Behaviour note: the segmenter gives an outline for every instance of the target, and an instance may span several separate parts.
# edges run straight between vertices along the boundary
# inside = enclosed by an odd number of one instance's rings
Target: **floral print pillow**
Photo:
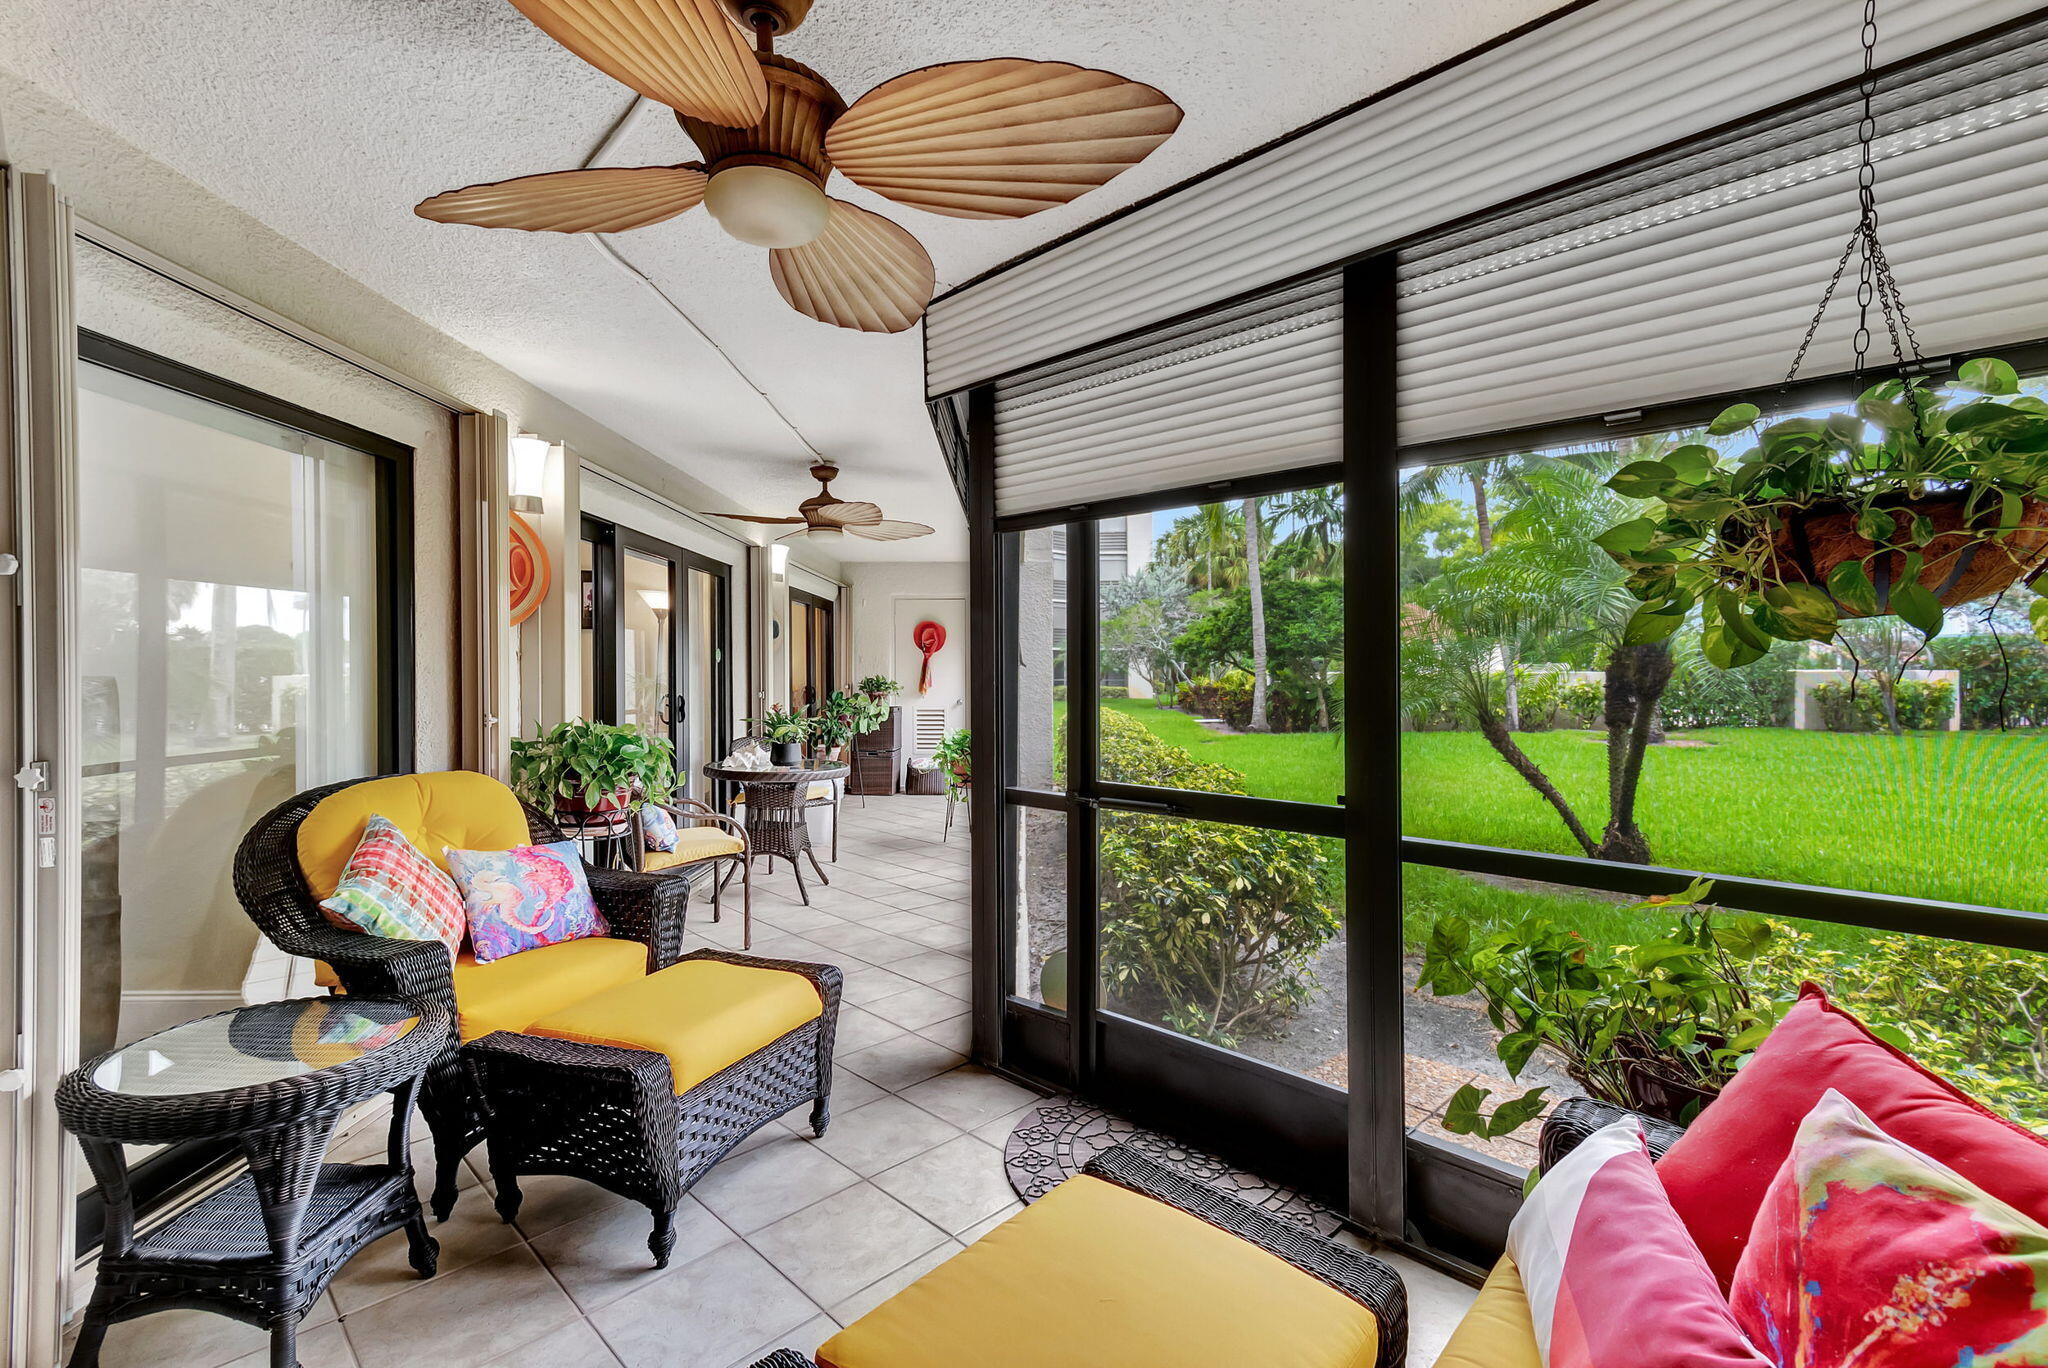
[[[445,850],[447,861],[462,892],[472,946],[478,962],[488,962],[531,949],[582,938],[608,935],[609,928],[592,899],[580,854],[573,840],[501,851]]]
[[[1760,1209],[1730,1290],[1730,1306],[1751,1340],[1781,1368],[2010,1368],[2048,1364],[2048,1229],[1932,1158],[1886,1135],[1841,1094],[1830,1089],[1807,1116]]]
[[[645,849],[654,852],[673,852],[678,844],[678,829],[675,819],[665,807],[652,803],[646,803],[641,809],[641,826]]]

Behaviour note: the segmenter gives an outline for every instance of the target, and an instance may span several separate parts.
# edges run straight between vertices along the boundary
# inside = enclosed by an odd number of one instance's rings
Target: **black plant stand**
[[[70,1368],[94,1368],[107,1326],[161,1309],[206,1309],[270,1331],[272,1368],[296,1368],[296,1328],[341,1265],[366,1244],[401,1227],[408,1237],[411,1265],[424,1277],[434,1273],[439,1248],[427,1232],[409,1158],[410,1120],[421,1077],[447,1046],[450,1025],[442,1008],[355,996],[290,1000],[242,1008],[172,1028],[93,1059],[61,1081],[55,1101],[64,1126],[79,1138],[106,1202],[107,1222],[97,1278]],[[137,1236],[123,1143],[167,1143],[232,1137],[248,1163],[249,1173]],[[321,1157],[344,1111],[385,1090],[394,1093],[387,1163],[324,1164]]]

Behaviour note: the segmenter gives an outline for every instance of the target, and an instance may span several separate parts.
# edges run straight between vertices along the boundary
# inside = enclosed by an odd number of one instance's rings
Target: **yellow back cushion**
[[[442,849],[504,850],[529,843],[530,831],[524,809],[508,787],[497,780],[475,772],[452,771],[390,777],[356,784],[328,796],[313,808],[297,829],[297,852],[301,867],[316,900],[332,896],[372,814],[381,815],[398,827],[411,843],[441,868],[447,868]]]
[[[1533,1317],[1515,1264],[1504,1256],[1496,1265],[1436,1362],[1435,1368],[1543,1368],[1543,1362],[1533,1323]]]

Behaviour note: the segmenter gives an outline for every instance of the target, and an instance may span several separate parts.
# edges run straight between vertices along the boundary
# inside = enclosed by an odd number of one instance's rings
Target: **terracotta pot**
[[[578,817],[623,810],[631,805],[631,789],[621,788],[601,797],[595,804],[586,803],[580,796],[557,796],[554,806],[557,812],[567,816]]]
[[[970,772],[971,762],[967,760],[956,760],[951,763],[950,768],[953,775],[957,780],[964,781],[970,780],[971,776]]]
[[[769,743],[770,764],[784,768],[796,768],[802,765],[802,743],[795,741],[777,741]]]
[[[1902,499],[1888,509],[1903,537],[1916,514],[1928,517],[1936,534],[1922,550],[1928,563],[1918,580],[1948,608],[2000,593],[2042,565],[2048,549],[2048,501],[2029,499],[2023,503],[2019,530],[2000,540],[1974,544],[1962,517],[1967,495],[1947,492],[1916,500]],[[1826,585],[1828,575],[1837,565],[1872,555],[1876,545],[1856,532],[1854,513],[1839,503],[1829,502],[1789,515],[1773,541],[1785,581]],[[1878,615],[1888,611],[1888,588],[1903,574],[1905,552],[1894,551],[1865,564],[1873,580],[1879,584]],[[1997,517],[1999,505],[1995,500],[1977,514],[1978,529]],[[1838,604],[1842,618],[1866,617]]]

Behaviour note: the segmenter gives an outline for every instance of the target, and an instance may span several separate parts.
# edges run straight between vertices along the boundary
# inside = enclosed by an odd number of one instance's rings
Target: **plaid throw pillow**
[[[333,895],[319,903],[325,918],[336,927],[397,939],[441,941],[454,954],[466,932],[462,898],[453,880],[415,847],[398,827],[381,815],[369,816],[364,832]]]
[[[675,850],[678,840],[678,829],[673,816],[666,808],[650,803],[641,808],[641,818],[644,843],[647,850],[657,852],[671,852]]]

